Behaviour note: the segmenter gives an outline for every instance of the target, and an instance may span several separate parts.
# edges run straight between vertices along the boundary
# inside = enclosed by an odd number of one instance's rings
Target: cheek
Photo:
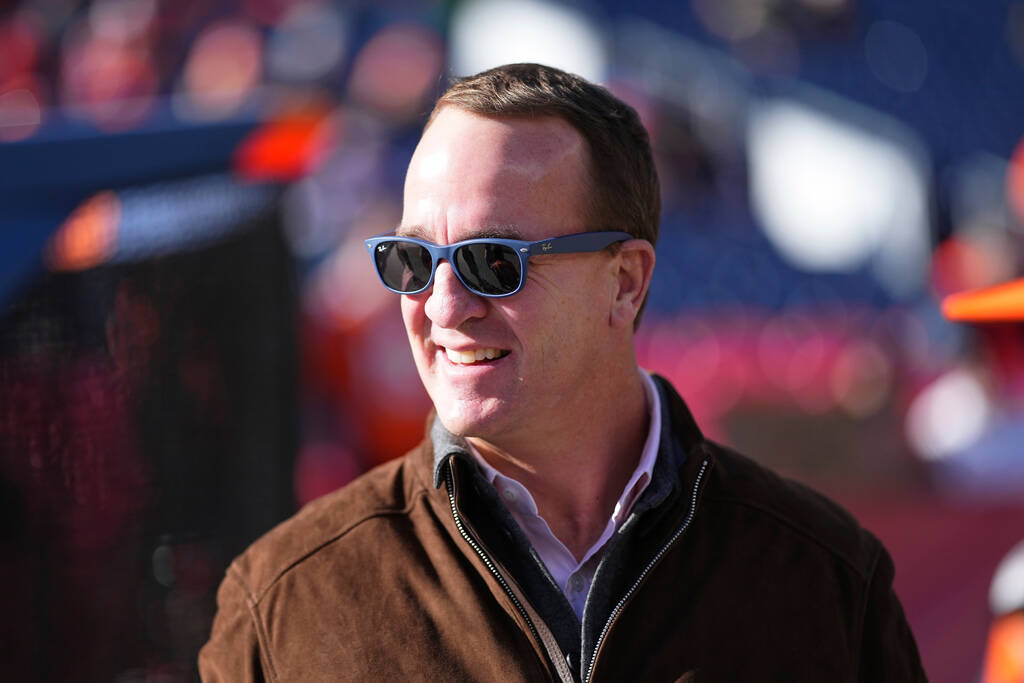
[[[607,320],[610,309],[609,304],[612,298],[610,279],[595,269],[576,271],[567,268],[555,284],[546,283],[537,290],[541,293],[528,321],[524,321],[524,326],[552,331],[564,341],[572,341],[574,333],[592,333]]]
[[[581,333],[581,317],[588,317],[585,307],[581,307],[579,300],[567,294],[566,290],[537,288],[533,292],[515,296],[495,307],[495,318],[501,320],[503,325],[515,339],[517,346],[524,352],[531,365],[538,367],[558,363],[561,355],[560,350],[564,344],[569,343]]]
[[[424,326],[426,319],[424,311],[424,300],[420,297],[401,296],[401,313],[403,320],[409,339],[412,344],[414,355],[418,352],[418,345],[425,336],[425,331]]]

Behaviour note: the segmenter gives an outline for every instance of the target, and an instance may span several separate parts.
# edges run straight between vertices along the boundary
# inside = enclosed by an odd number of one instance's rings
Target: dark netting
[[[276,210],[268,210],[237,227],[231,238],[200,250],[67,274],[47,274],[33,281],[7,305],[0,328],[0,537],[3,548],[0,575],[7,588],[2,622],[6,681],[71,681],[143,680],[147,672],[164,671],[176,681],[192,678],[197,651],[207,636],[217,587],[227,563],[254,538],[293,511],[292,468],[297,439],[296,394],[295,290],[293,268],[282,242]]]

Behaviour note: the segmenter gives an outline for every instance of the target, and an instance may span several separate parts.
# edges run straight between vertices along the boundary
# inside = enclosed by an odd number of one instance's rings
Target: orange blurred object
[[[1017,280],[987,288],[954,294],[945,298],[942,305],[943,314],[950,320],[969,322],[1001,322],[1024,321],[1024,277]]]
[[[96,266],[107,260],[115,252],[117,231],[120,219],[120,202],[115,192],[107,191],[94,196],[75,209],[51,238],[45,249],[44,258],[47,268],[57,271],[82,270]]]
[[[261,126],[243,140],[236,150],[234,164],[236,171],[242,178],[252,181],[293,181],[316,169],[324,159],[336,140],[336,126],[323,110],[285,115]]]
[[[998,619],[991,625],[985,656],[984,670],[980,683],[1024,683],[1024,612],[1014,612]]]

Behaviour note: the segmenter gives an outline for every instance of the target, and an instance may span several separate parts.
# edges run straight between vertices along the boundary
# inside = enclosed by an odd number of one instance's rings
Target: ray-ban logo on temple
[[[581,233],[532,242],[494,238],[471,239],[447,245],[439,245],[419,239],[391,234],[368,239],[365,243],[370,252],[380,280],[391,291],[402,294],[419,294],[431,286],[439,262],[446,259],[462,284],[475,294],[488,297],[502,297],[514,294],[522,288],[526,280],[528,259],[532,255],[538,253],[552,254],[594,252],[599,251],[614,243],[633,239],[628,233],[611,231]]]

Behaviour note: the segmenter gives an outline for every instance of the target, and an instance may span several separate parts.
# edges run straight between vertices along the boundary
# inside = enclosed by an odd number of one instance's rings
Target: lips
[[[484,347],[484,348],[457,350],[446,348],[444,350],[449,361],[455,364],[462,365],[471,365],[501,358],[508,355],[509,351],[495,348]]]

